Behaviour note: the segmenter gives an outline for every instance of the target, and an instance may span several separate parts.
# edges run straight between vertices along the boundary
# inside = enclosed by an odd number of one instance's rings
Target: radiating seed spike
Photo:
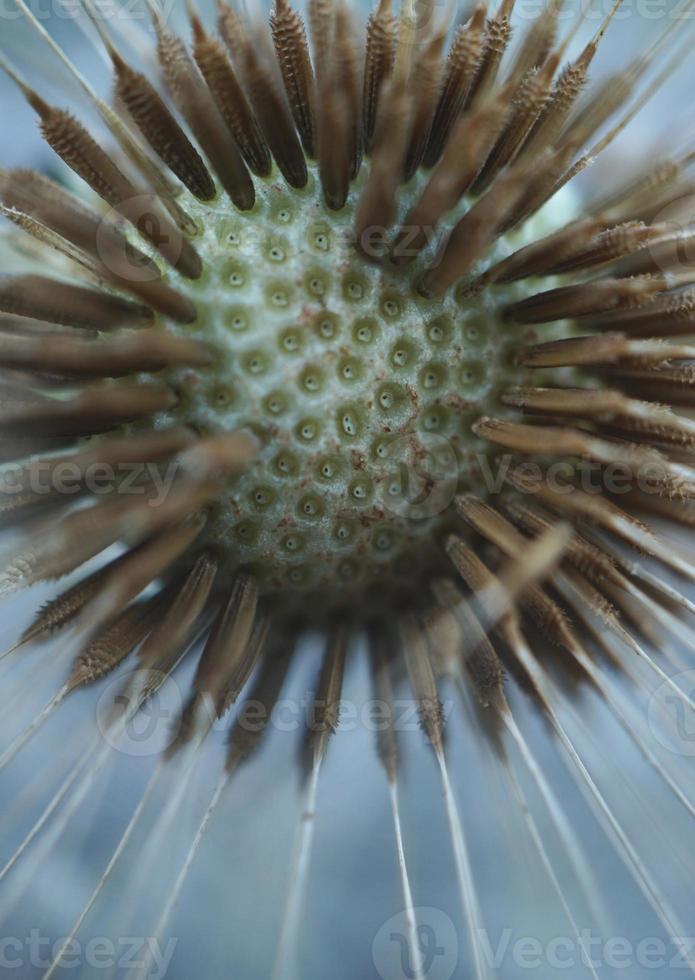
[[[192,22],[194,37],[193,55],[220,112],[227,125],[247,165],[255,175],[269,177],[272,167],[270,152],[237,76],[221,43],[207,34],[198,18],[194,15]]]
[[[379,0],[378,7],[370,14],[367,24],[364,72],[363,105],[363,127],[366,151],[370,151],[374,134],[382,90],[393,69],[396,43],[396,21],[392,13],[391,0]]]
[[[204,201],[212,200],[216,193],[215,185],[203,160],[148,79],[129,65],[119,56],[112,54],[116,83],[115,93],[125,107],[152,149],[193,195]]]
[[[20,368],[40,374],[46,373],[64,377],[85,377],[114,378],[134,374],[140,371],[157,372],[164,368],[184,365],[202,367],[210,364],[211,354],[200,342],[186,338],[178,338],[155,328],[104,340],[85,340],[66,338],[34,338],[0,335],[0,365]]]
[[[228,46],[241,73],[250,102],[263,135],[278,166],[288,184],[293,188],[300,189],[307,185],[308,173],[305,158],[284,93],[280,90],[272,71],[267,39],[264,34],[256,33],[255,38],[231,9],[225,3],[221,8],[219,25],[223,37]]]
[[[43,641],[72,622],[84,608],[98,593],[102,586],[105,576],[109,574],[112,566],[107,565],[78,582],[41,607],[29,627],[23,632],[20,640],[21,644]],[[120,557],[115,563],[124,560]]]
[[[141,326],[151,321],[152,315],[150,311],[114,295],[36,275],[31,274],[16,276],[7,275],[0,277],[0,311],[8,314],[33,318],[63,325],[106,330],[118,327],[134,327]]]
[[[357,210],[355,234],[357,242],[367,256],[372,255],[373,247],[370,238],[371,230],[376,230],[380,242],[385,230],[391,227],[397,212],[397,191],[401,180],[408,147],[409,125],[412,115],[412,101],[406,82],[396,76],[384,86],[372,152],[370,171],[361,194]]]
[[[205,524],[203,517],[195,516],[182,524],[168,528],[146,542],[133,552],[120,568],[106,578],[98,597],[85,613],[85,625],[91,629],[107,622],[161,575],[166,573],[199,536]],[[161,650],[162,642],[168,644],[169,636],[165,634],[163,639],[164,624],[160,621],[155,635],[151,634],[139,653],[144,666],[150,666],[150,657],[156,645],[157,653]],[[179,650],[175,644],[165,648],[167,652]]]
[[[428,143],[423,159],[424,165],[430,167],[435,165],[441,156],[457,121],[463,109],[485,49],[484,29],[485,25],[485,5],[480,5],[475,10],[469,23],[461,26],[457,30],[448,55],[445,75],[430,131]]]
[[[99,384],[82,388],[77,395],[61,399],[52,397],[23,407],[19,406],[16,411],[8,412],[3,421],[3,427],[6,432],[20,433],[40,429],[42,435],[87,435],[108,430],[126,422],[149,416],[155,412],[171,408],[176,402],[176,397],[170,388],[162,384],[152,383],[133,385],[124,383],[119,385]]]
[[[501,0],[500,6],[497,13],[491,18],[487,20],[485,31],[485,44],[480,63],[468,95],[467,104],[470,105],[473,100],[487,93],[494,84],[503,57],[512,35],[511,17],[514,6],[516,0]]]
[[[576,102],[587,83],[589,70],[603,36],[621,4],[623,0],[616,0],[612,8],[596,35],[585,47],[578,57],[563,69],[556,83],[551,97],[534,126],[522,150],[522,157],[526,159],[554,144],[561,134]]]
[[[78,266],[84,279],[93,282],[97,285],[102,285],[102,280],[99,269],[89,256],[53,230],[35,218],[15,208],[8,208],[0,203],[0,215],[8,220],[34,238],[39,245],[45,246],[47,251],[52,250],[59,256]]]
[[[313,713],[308,734],[313,756],[314,768],[320,766],[325,756],[330,738],[336,731],[339,721],[340,703],[347,650],[347,642],[343,629],[338,629],[328,640],[319,676]]]
[[[504,308],[504,316],[517,323],[545,323],[562,319],[595,316],[640,305],[654,295],[665,290],[669,285],[663,276],[639,277],[630,280],[614,279],[597,280],[589,283],[559,287],[521,300]]]
[[[176,202],[174,189],[165,175],[144,151],[118,115],[94,90],[56,41],[31,11],[24,0],[19,0],[19,6],[31,25],[48,44],[62,62],[96,108],[102,120],[114,137],[128,159],[130,159],[156,192],[161,202],[179,226],[183,228],[190,227],[191,221]],[[86,0],[85,6],[88,12],[93,11],[90,0]]]
[[[432,264],[428,267],[419,285],[420,292],[427,297],[440,295],[467,272],[501,232],[499,227],[521,199],[527,186],[526,173],[512,169],[504,175],[486,195],[482,196],[458,222],[440,249]]]
[[[433,590],[438,602],[455,617],[461,628],[461,651],[465,668],[478,700],[483,707],[498,704],[502,694],[503,672],[497,653],[489,640],[487,632],[469,604],[449,580],[438,579],[433,584]],[[475,574],[475,568],[470,559],[470,553],[463,541],[452,536],[447,542],[447,551],[457,570],[474,594],[489,583]]]
[[[159,612],[159,606],[156,600],[146,600],[128,607],[93,638],[75,658],[73,664],[70,676],[67,683],[70,691],[82,686],[94,683],[115,669],[143,641],[154,625]]]
[[[252,576],[243,574],[235,581],[227,601],[221,608],[219,615],[211,631],[200,659],[193,683],[194,690],[198,696],[211,698],[219,715],[223,712],[227,692],[231,689],[238,691],[243,686],[240,679],[245,673],[244,666],[250,654],[250,641],[256,617],[258,598],[258,585]]]
[[[558,62],[558,55],[552,55],[541,70],[532,69],[521,81],[511,101],[510,117],[507,125],[492,150],[471,189],[472,193],[478,195],[488,189],[498,174],[516,158],[523,143],[550,97],[552,82]]]
[[[526,413],[539,413],[593,420],[602,425],[612,423],[615,428],[639,435],[646,434],[655,442],[665,442],[687,447],[695,443],[695,424],[692,420],[675,414],[667,407],[629,398],[620,392],[606,389],[536,388],[516,387],[506,390],[502,397],[502,403],[516,407]]]
[[[655,447],[644,447],[617,439],[611,440],[592,435],[581,430],[562,426],[535,426],[484,417],[474,424],[473,429],[478,435],[515,452],[521,452],[531,455],[556,455],[566,458],[574,455],[605,465],[616,463],[632,467],[661,492],[680,494],[692,492],[677,469]]]
[[[380,706],[381,717],[376,734],[376,745],[379,758],[390,784],[396,784],[399,764],[399,748],[394,716],[393,693],[389,652],[386,647],[386,638],[382,631],[374,630],[370,637],[369,652],[372,682],[375,699]]]
[[[219,701],[218,714],[223,715],[238,699],[264,654],[270,631],[270,622],[266,616],[259,616],[254,624],[252,632],[237,671],[224,691]]]
[[[145,306],[169,316],[180,322],[192,322],[196,317],[196,312],[190,300],[164,283],[157,265],[123,235],[122,231],[110,221],[90,210],[73,196],[52,181],[33,172],[20,170],[0,172],[0,197],[6,206],[25,212],[69,242],[92,260],[94,275],[127,291],[144,303],[143,316],[148,315]],[[123,325],[134,325],[127,321]]]
[[[415,61],[408,85],[413,103],[411,130],[403,172],[403,180],[407,182],[411,179],[421,165],[428,143],[433,123],[443,70],[441,55],[445,39],[444,31],[436,33]]]
[[[306,153],[310,157],[315,156],[314,90],[314,82],[305,29],[301,16],[290,7],[288,0],[276,0],[270,20],[275,50],[292,113]]]
[[[258,676],[254,683],[247,700],[242,706],[229,733],[226,769],[230,773],[249,760],[260,748],[272,723],[273,711],[282,691],[292,660],[292,651],[288,650],[284,641],[280,645],[266,653],[261,660]],[[249,721],[248,714],[253,711],[253,723]]]
[[[556,42],[561,4],[558,0],[550,0],[542,14],[531,23],[523,39],[518,48],[513,65],[508,76],[518,84],[530,71],[541,68],[546,62]]]
[[[393,258],[397,265],[412,261],[430,242],[441,218],[457,204],[473,180],[502,127],[508,111],[508,102],[506,94],[502,93],[487,102],[482,103],[461,118],[445,148],[442,158],[427,183],[420,197],[407,214],[393,248]]]
[[[254,186],[237,146],[222,121],[216,106],[206,88],[181,39],[165,29],[162,23],[157,20],[158,54],[173,99],[207,157],[216,175],[236,206],[241,210],[249,210],[255,202]]]
[[[173,428],[155,432],[148,432],[123,438],[107,438],[97,441],[95,446],[81,452],[63,453],[57,456],[41,456],[13,469],[9,474],[0,473],[0,514],[20,506],[29,506],[53,499],[50,490],[59,488],[61,473],[69,469],[75,493],[84,493],[91,489],[89,485],[89,473],[100,467],[106,471],[106,479],[113,479],[116,484],[119,469],[126,469],[133,464],[146,468],[192,444],[195,438],[191,429]]]
[[[443,753],[444,717],[430,658],[421,628],[412,617],[403,618],[400,628],[403,652],[410,682],[417,705],[422,729],[438,755]]]
[[[130,221],[161,253],[171,264],[189,278],[198,278],[202,270],[200,259],[192,245],[168,221],[158,210],[152,198],[142,194],[123,174],[83,126],[69,113],[43,104],[37,108],[41,119],[41,131],[45,140],[64,162],[94,190],[104,201]]]

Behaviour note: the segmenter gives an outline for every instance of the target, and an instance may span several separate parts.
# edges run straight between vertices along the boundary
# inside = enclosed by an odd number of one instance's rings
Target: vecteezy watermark
[[[147,28],[151,23],[151,17],[146,4],[139,0],[91,0],[90,13],[98,20],[105,22],[122,22],[137,21]],[[63,20],[70,20],[85,16],[82,0],[32,0],[30,5],[33,13],[37,20],[44,22],[54,19]],[[0,0],[0,20],[17,20],[25,15],[13,0]],[[177,0],[162,0],[157,6],[164,21],[168,22]]]
[[[695,937],[669,937],[668,941],[657,937],[646,937],[636,941],[620,936],[603,937],[586,928],[580,930],[577,936],[558,936],[543,941],[537,937],[517,936],[511,928],[505,928],[494,941],[486,930],[480,931],[479,938],[483,955],[489,967],[503,974],[505,965],[514,964],[517,970],[542,971],[542,976],[551,971],[566,971],[578,966],[589,967],[595,970],[606,969],[628,971],[625,975],[632,975],[636,969],[647,971],[684,970],[690,969],[695,955]]]
[[[421,520],[433,517],[443,512],[452,502],[457,492],[459,472],[458,462],[453,445],[443,436],[421,432],[414,432],[395,437],[390,443],[384,443],[384,454],[387,461],[387,477],[379,483],[379,501],[385,510],[400,517]]]
[[[560,935],[548,939],[516,934],[512,928],[505,928],[495,938],[485,929],[479,930],[476,939],[483,962],[500,977],[513,965],[515,972],[526,970],[547,974],[580,968],[620,970],[631,976],[635,970],[650,971],[690,970],[695,958],[695,937],[646,937],[636,940],[621,936],[604,937],[585,927],[574,936]],[[372,957],[378,976],[385,980],[451,980],[459,963],[459,942],[456,928],[448,915],[438,908],[420,907],[414,909],[411,917],[404,911],[388,919],[379,929],[372,944]]]
[[[160,754],[172,745],[179,732],[182,714],[183,698],[178,683],[172,678],[150,669],[143,669],[127,675],[127,681],[121,676],[116,676],[108,683],[98,699],[96,710],[97,727],[109,745],[120,753],[133,757],[143,757]]]
[[[108,681],[97,702],[96,713],[97,726],[104,739],[118,752],[134,757],[156,756],[172,745],[180,733],[183,715],[184,696],[175,678],[150,670],[143,669],[114,677]],[[283,734],[318,730],[326,703],[308,690],[301,698],[280,698],[270,708],[262,701],[253,698],[246,700],[234,719],[235,727],[253,736],[268,728]],[[375,698],[358,704],[350,699],[341,699],[338,703],[337,732],[345,734],[360,730],[375,735],[388,730],[414,734],[423,739],[427,738],[422,729],[418,701],[405,697],[386,702]],[[219,713],[213,700],[202,699],[195,705],[200,721],[210,733],[226,739],[229,731],[229,718]],[[440,706],[445,724],[455,706],[453,700],[445,699]]]
[[[695,712],[689,702],[695,701],[695,670],[691,669],[682,672],[672,677],[672,681],[682,690],[683,696],[679,695],[669,683],[663,682],[651,696],[648,708],[648,721],[651,732],[660,744],[673,753],[682,756],[695,757]]]
[[[424,980],[451,980],[457,967],[459,956],[459,944],[456,929],[450,917],[440,909],[429,907],[418,907],[413,910],[414,926],[412,930],[407,911],[396,914],[384,923],[376,934],[372,946],[372,959],[378,975],[383,980],[415,980],[420,977]],[[417,942],[417,950],[413,950],[413,941]],[[419,952],[420,963],[418,970],[417,956]]]
[[[452,503],[464,478],[481,492],[496,496],[513,483],[518,493],[533,495],[543,487],[560,496],[570,494],[578,489],[588,494],[621,496],[636,489],[645,494],[661,494],[666,485],[675,497],[679,491],[677,481],[665,462],[649,461],[637,467],[617,462],[604,465],[587,461],[558,460],[544,465],[507,454],[492,456],[485,452],[467,453],[463,459],[452,442],[437,433],[413,431],[382,438],[377,447],[379,473],[376,482],[376,502],[388,513],[413,520],[429,519],[445,511]],[[77,496],[140,495],[152,507],[160,506],[167,498],[180,471],[176,461],[166,464],[154,462],[122,462],[116,465],[103,461],[84,463],[67,459],[36,459],[29,463],[7,463],[0,468],[0,499],[29,496],[39,499],[49,495]],[[380,394],[389,398],[388,385]]]
[[[90,971],[139,969],[147,965],[149,980],[165,980],[178,942],[177,938],[169,938],[165,944],[152,937],[94,937],[85,942],[67,938],[52,940],[37,929],[32,929],[26,937],[0,936],[0,974],[19,977],[27,976],[29,969],[45,971],[59,958],[57,964],[59,970],[73,970],[87,967]]]
[[[154,507],[161,505],[168,495],[177,474],[177,465],[162,466],[153,462],[111,464],[104,462],[93,462],[83,466],[73,460],[42,460],[38,459],[27,465],[23,463],[10,463],[3,466],[0,472],[0,499],[28,494],[37,497],[55,494],[73,497],[85,492],[97,496],[110,494],[147,496],[149,504]]]

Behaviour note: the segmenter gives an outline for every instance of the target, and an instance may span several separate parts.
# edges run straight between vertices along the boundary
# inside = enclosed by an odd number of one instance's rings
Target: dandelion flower
[[[0,752],[0,769],[16,768],[73,704],[92,734],[58,776],[0,860],[0,878],[11,906],[45,857],[60,851],[99,773],[117,768],[130,727],[172,683],[182,695],[142,794],[38,976],[60,976],[93,915],[124,910],[109,888],[125,869],[150,901],[144,958],[122,975],[159,976],[157,954],[240,773],[275,734],[275,710],[300,660],[314,677],[297,772],[301,793],[286,888],[262,976],[308,977],[300,954],[321,787],[353,662],[366,649],[377,716],[375,745],[389,795],[403,926],[379,931],[369,954],[379,977],[430,977],[436,951],[447,977],[513,976],[491,956],[491,903],[481,890],[471,816],[450,765],[459,741],[476,747],[509,805],[480,812],[500,833],[512,818],[576,949],[578,975],[598,976],[583,925],[603,924],[601,890],[563,786],[575,786],[585,815],[665,937],[685,947],[692,864],[684,832],[664,844],[663,861],[645,860],[639,801],[630,808],[607,784],[591,725],[598,705],[655,782],[648,817],[677,810],[679,828],[694,817],[687,768],[694,606],[686,592],[695,575],[688,548],[695,493],[693,394],[695,275],[687,259],[693,154],[685,147],[578,205],[571,183],[619,137],[687,53],[677,16],[608,81],[590,84],[591,65],[618,8],[607,11],[584,46],[575,44],[589,14],[568,25],[555,1],[510,44],[514,0],[478,4],[451,26],[449,11],[381,0],[364,25],[346,0],[309,0],[308,28],[287,0],[275,0],[268,24],[219,0],[216,27],[190,2],[187,29],[179,35],[150,0],[151,32],[113,26],[86,0],[79,16],[113,72],[113,100],[104,102],[22,0],[17,1],[47,57],[58,57],[83,97],[69,110],[4,56],[0,64],[36,115],[43,137],[73,178],[59,183],[30,170],[0,172],[0,203],[22,271],[0,278],[0,352],[3,441],[0,510],[12,534],[0,567],[0,596],[62,580],[2,661],[10,739]],[[395,704],[406,685],[435,764],[459,904],[450,911],[457,949],[428,943],[431,911],[420,902],[401,818],[403,735]],[[174,848],[163,895],[147,869],[176,837],[177,814],[193,802],[198,810],[184,849]],[[192,788],[214,732],[224,729],[225,747],[204,797]],[[532,729],[539,721],[563,771],[557,782],[539,758]],[[235,873],[215,855],[209,894]],[[57,685],[37,707],[31,696],[45,670]],[[695,951],[681,948],[682,964],[695,973]],[[85,123],[87,110],[99,116],[104,137]]]

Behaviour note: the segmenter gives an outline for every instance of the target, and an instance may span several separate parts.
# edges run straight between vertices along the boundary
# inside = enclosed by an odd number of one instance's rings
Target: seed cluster
[[[195,323],[178,328],[179,334],[203,340],[214,353],[211,366],[170,372],[181,400],[160,422],[191,423],[206,433],[249,427],[264,445],[256,463],[235,482],[217,508],[215,536],[227,544],[237,563],[252,567],[261,582],[272,588],[365,584],[386,571],[408,577],[416,564],[433,561],[446,510],[456,492],[479,484],[479,453],[490,454],[490,444],[472,434],[471,423],[494,407],[501,388],[521,378],[512,355],[524,331],[503,324],[497,310],[521,294],[518,284],[476,297],[451,289],[438,299],[423,299],[417,288],[423,266],[437,248],[434,240],[421,258],[404,268],[374,262],[357,250],[350,236],[365,173],[356,180],[345,207],[338,214],[327,209],[312,165],[305,190],[290,191],[278,177],[258,181],[254,212],[240,215],[223,193],[213,204],[200,205],[191,197],[185,205],[202,229],[196,244],[207,272],[199,282],[175,282],[193,301],[199,313]],[[418,173],[402,196],[403,213],[421,191],[426,177]],[[438,243],[467,207],[463,202],[437,232]],[[498,241],[494,255],[506,255],[519,240],[519,235]],[[532,235],[548,221],[541,216],[533,224]],[[552,202],[555,216],[564,205]]]

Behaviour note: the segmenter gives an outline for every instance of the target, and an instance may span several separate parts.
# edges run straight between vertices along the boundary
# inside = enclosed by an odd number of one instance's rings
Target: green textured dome
[[[171,272],[168,279],[195,303],[197,319],[177,332],[203,340],[214,355],[210,366],[170,372],[179,400],[175,410],[162,414],[156,424],[184,423],[205,433],[250,428],[262,442],[258,458],[216,505],[213,536],[228,547],[232,563],[249,567],[269,589],[412,583],[414,570],[438,563],[443,532],[452,526],[450,506],[456,493],[481,486],[487,474],[480,457],[492,458],[492,446],[472,433],[473,422],[496,409],[500,391],[528,374],[515,365],[514,352],[530,332],[501,320],[500,308],[527,292],[517,284],[476,295],[452,287],[438,298],[424,298],[418,288],[423,269],[472,202],[464,201],[449,214],[419,258],[405,267],[377,262],[357,248],[354,235],[355,213],[369,164],[364,164],[341,211],[327,209],[313,165],[303,190],[288,188],[277,174],[258,184],[254,209],[241,215],[225,195],[203,207],[190,196],[183,205],[202,230],[194,241],[206,271],[194,284]],[[488,263],[568,219],[567,195],[561,195],[520,234],[505,236],[491,248]],[[428,177],[421,171],[402,189],[399,207],[403,218],[422,193]]]

